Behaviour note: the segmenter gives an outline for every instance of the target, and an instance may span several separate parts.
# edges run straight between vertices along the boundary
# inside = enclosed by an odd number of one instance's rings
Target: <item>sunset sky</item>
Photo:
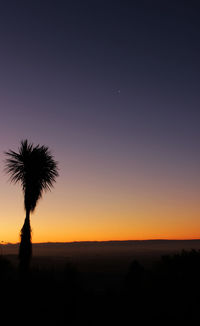
[[[63,241],[150,239],[185,239],[200,238],[200,22],[200,4],[196,1],[140,1],[82,0],[61,1],[50,0],[8,1],[0,2],[0,157],[1,179],[0,242],[18,242],[25,215],[20,185],[12,185],[4,171],[4,151],[11,149],[17,151],[21,140],[26,138],[35,144],[48,145],[59,164],[59,177],[52,192],[44,194],[31,218],[33,242]]]

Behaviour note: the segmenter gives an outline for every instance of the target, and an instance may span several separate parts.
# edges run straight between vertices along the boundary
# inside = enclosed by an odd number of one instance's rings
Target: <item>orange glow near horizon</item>
[[[175,178],[172,174],[171,178],[149,174],[136,168],[137,174],[131,176],[123,169],[116,171],[112,168],[107,171],[103,171],[96,176],[93,169],[73,172],[69,167],[69,175],[62,174],[52,191],[44,194],[43,198],[39,201],[35,211],[31,216],[32,236],[32,242],[59,242],[92,241],[128,240],[163,239],[200,239],[200,222],[199,187],[198,182],[193,181],[189,183],[187,179]],[[19,241],[19,233],[24,221],[25,213],[23,209],[23,196],[19,185],[13,185],[7,182],[7,176],[3,175],[4,186],[0,191],[0,195],[2,199],[0,226],[0,241],[15,243]]]
[[[44,194],[44,198],[39,202],[35,212],[31,215],[32,237],[32,242],[58,242],[91,241],[128,240],[163,239],[199,239],[200,222],[199,218],[200,210],[197,203],[197,199],[191,198],[186,201],[177,198],[172,201],[159,195],[151,197],[147,196],[139,197],[135,196],[134,200],[127,194],[114,194],[116,197],[116,203],[112,196],[104,193],[101,198],[97,198],[93,193],[78,194],[74,197],[73,193],[65,200],[64,195],[61,195],[59,189],[55,189],[52,193]],[[19,242],[19,233],[22,226],[25,214],[23,210],[23,197],[19,189],[8,184],[7,188],[10,198],[4,194],[5,198],[1,212],[3,217],[1,220],[0,239],[1,241],[14,243]],[[78,204],[74,205],[77,199]]]

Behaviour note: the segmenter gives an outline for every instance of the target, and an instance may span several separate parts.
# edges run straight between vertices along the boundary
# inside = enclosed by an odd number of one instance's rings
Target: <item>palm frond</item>
[[[22,187],[24,194],[24,200],[25,208],[30,210],[30,212],[34,210],[38,200],[40,199],[44,191],[51,190],[58,174],[58,164],[47,147],[38,145],[34,147],[32,143],[29,144],[27,140],[21,141],[21,145],[18,152],[18,153],[11,150],[5,153],[7,158],[6,159],[5,171],[10,175],[10,180],[15,183],[20,183]]]

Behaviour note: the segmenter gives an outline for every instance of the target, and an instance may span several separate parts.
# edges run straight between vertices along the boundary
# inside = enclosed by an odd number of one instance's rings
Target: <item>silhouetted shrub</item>
[[[11,275],[13,275],[13,267],[11,263],[8,259],[3,256],[0,256],[0,278],[2,282],[3,280],[11,278]]]

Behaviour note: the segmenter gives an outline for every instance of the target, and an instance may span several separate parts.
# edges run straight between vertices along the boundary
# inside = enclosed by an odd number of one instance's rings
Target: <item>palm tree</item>
[[[48,147],[38,145],[34,147],[34,145],[26,140],[22,141],[18,153],[11,150],[5,153],[6,155],[6,164],[5,171],[10,175],[10,179],[12,182],[21,184],[24,196],[24,206],[26,213],[24,224],[21,230],[21,240],[19,250],[19,255],[20,269],[22,273],[27,273],[29,267],[32,254],[31,232],[30,221],[30,213],[33,212],[39,199],[41,198],[44,191],[51,189],[55,180],[58,175],[58,163],[54,159],[49,150]]]

